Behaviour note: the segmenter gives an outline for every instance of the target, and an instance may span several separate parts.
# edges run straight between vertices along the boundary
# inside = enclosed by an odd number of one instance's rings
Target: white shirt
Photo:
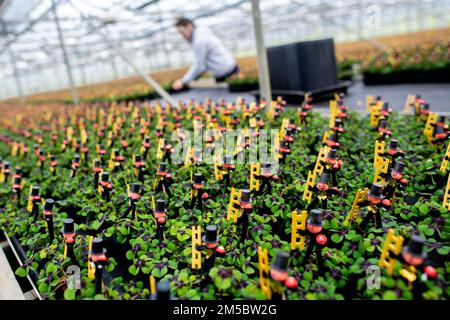
[[[209,71],[213,73],[216,78],[221,77],[231,72],[236,65],[236,62],[231,53],[227,50],[219,39],[207,29],[203,29],[195,27],[190,41],[194,54],[194,63],[182,79],[183,83],[187,83],[195,79],[204,72]]]

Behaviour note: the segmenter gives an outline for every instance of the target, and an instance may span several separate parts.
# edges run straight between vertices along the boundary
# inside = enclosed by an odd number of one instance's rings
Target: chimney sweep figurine
[[[1,177],[2,179],[0,181],[2,181],[6,183],[8,182],[8,178],[10,174],[10,162],[6,161],[3,164],[1,172]]]
[[[239,205],[241,209],[241,216],[237,219],[237,224],[242,224],[242,229],[240,241],[243,244],[248,237],[248,232],[249,216],[252,211],[251,194],[250,190],[244,188],[241,192],[241,196],[240,198]]]
[[[77,154],[75,154],[73,159],[72,164],[71,178],[75,177],[78,169],[80,165],[80,156]]]
[[[444,127],[440,126],[436,126],[435,130],[434,139],[432,140],[432,144],[434,145],[438,145],[439,148],[442,148],[447,140],[448,140],[450,136],[450,132]]]
[[[56,177],[56,168],[58,163],[54,154],[51,154],[50,157],[50,171],[54,177],[55,175]]]
[[[111,193],[113,189],[113,187],[109,181],[109,172],[102,172],[101,177],[101,181],[99,182],[98,191],[103,196],[101,197],[107,201],[111,201]]]
[[[39,166],[40,170],[42,170],[46,159],[45,155],[43,150],[39,150],[38,155],[37,153],[38,162],[37,160],[38,168]]]
[[[219,169],[222,170],[223,177],[225,181],[225,185],[226,187],[230,186],[231,180],[231,175],[234,170],[235,170],[235,166],[232,164],[233,160],[233,157],[230,155],[224,155],[224,159],[223,164],[219,166]]]
[[[64,256],[69,258],[72,264],[73,264],[77,261],[76,260],[73,247],[75,243],[76,233],[75,231],[74,220],[70,218],[64,220],[63,230],[63,234],[65,245],[64,252]]]
[[[338,141],[338,137],[335,133],[331,133],[328,137],[327,141],[322,145],[326,145],[331,148],[339,149],[340,147],[340,145]]]
[[[114,170],[117,168],[118,168],[122,171],[123,171],[123,167],[122,163],[123,163],[125,159],[124,158],[120,153],[120,151],[119,149],[115,149],[114,152],[113,162],[113,166],[110,168]]]
[[[307,125],[307,121],[308,111],[305,107],[301,107],[299,111],[299,124],[302,125]]]
[[[47,199],[43,207],[43,211],[44,219],[46,223],[49,237],[50,243],[52,243],[54,239],[54,231],[53,218],[53,214],[54,200],[52,199]]]
[[[106,150],[104,145],[102,143],[98,148],[98,158],[100,159],[102,167],[103,166],[105,165],[105,158]]]
[[[297,280],[293,277],[289,276],[288,262],[289,258],[289,254],[283,251],[277,253],[275,258],[275,262],[270,266],[269,275],[269,282],[271,293],[271,300],[279,301],[280,300],[286,300],[284,286],[290,289],[294,289],[298,286]]]
[[[134,165],[134,171],[135,175],[140,182],[143,183],[145,175],[148,175],[148,173],[145,162],[143,160],[141,155],[140,154],[136,154],[134,158],[134,162],[133,167]]]
[[[22,179],[19,175],[18,177],[15,177],[13,181],[13,190],[14,200],[17,201],[18,206],[20,206],[22,190]]]
[[[312,253],[315,248],[316,253],[317,263],[319,274],[323,274],[324,268],[322,253],[323,248],[327,242],[327,236],[323,232],[323,211],[319,209],[312,209],[310,212],[310,217],[307,221],[306,230],[298,230],[300,235],[308,237],[309,241],[305,255],[302,261],[301,265],[305,265],[310,259]]]
[[[31,214],[33,218],[33,221],[36,221],[38,217],[39,207],[40,202],[41,204],[41,198],[39,194],[40,190],[39,186],[32,186],[32,187],[30,191],[28,206],[28,210]]]
[[[166,138],[165,140],[164,138],[164,146],[163,149],[162,147],[163,155],[162,161],[167,161],[170,165],[171,163],[171,155],[174,151],[171,144],[170,145]]]
[[[387,120],[389,116],[392,112],[392,110],[393,109],[389,108],[389,103],[385,102],[384,101],[382,108],[380,112],[382,118],[380,119],[384,119]]]
[[[168,281],[160,280],[156,285],[156,291],[155,293],[151,295],[151,300],[159,300],[163,301],[174,300],[172,295],[171,293],[170,282]]]
[[[336,133],[337,140],[339,137],[339,133],[344,133],[345,131],[344,126],[343,128],[343,123],[341,119],[335,119],[334,126],[330,128],[331,132],[332,130],[335,135]]]
[[[437,272],[435,268],[429,265],[426,265],[427,254],[425,251],[425,240],[421,237],[413,234],[410,239],[407,246],[403,248],[401,257],[398,259],[405,264],[406,269],[402,269],[401,275],[408,280],[411,285],[412,282],[412,292],[415,299],[423,299],[422,293],[428,289],[425,284],[425,281],[429,280],[433,280],[437,278]],[[421,268],[423,272],[418,281],[416,274]]]
[[[294,138],[294,130],[291,128],[287,127],[286,129],[285,127],[285,133],[284,140],[286,140],[288,147],[289,149],[292,142],[293,144]]]
[[[370,189],[367,194],[367,199],[358,203],[357,205],[362,208],[366,207],[368,209],[364,218],[358,227],[359,231],[362,232],[366,227],[371,219],[375,219],[375,227],[378,229],[382,227],[382,223],[380,209],[391,209],[391,201],[382,196],[383,186],[378,183],[373,183]]]
[[[279,179],[280,178],[271,171],[272,163],[268,162],[264,164],[264,165],[261,169],[261,174],[257,176],[256,175],[256,179],[261,180],[261,184],[259,188],[258,194],[262,195],[262,194],[266,193],[271,194],[272,190],[272,186],[271,182],[274,181],[278,181]]]
[[[95,159],[93,164],[93,168],[94,180],[93,186],[95,191],[95,188],[98,188],[99,182],[99,176],[102,169],[100,161],[101,160]]]
[[[379,134],[377,140],[382,141],[384,141],[392,135],[392,132],[389,130],[388,129],[386,120],[379,120],[378,133]]]
[[[157,199],[155,203],[155,207],[153,211],[153,214],[155,218],[156,222],[156,227],[157,225],[156,232],[157,237],[160,241],[164,239],[164,230],[166,222],[166,215],[165,200],[163,199]]]
[[[279,152],[279,156],[282,164],[285,164],[287,156],[291,153],[291,150],[290,150],[288,141],[284,140],[281,140],[280,143]]]
[[[400,190],[404,190],[404,189],[408,182],[404,177],[403,179],[403,172],[405,165],[405,163],[400,161],[396,161],[395,165],[390,174],[389,181],[385,187],[384,188],[382,193],[385,198],[390,199],[392,199],[395,194],[396,191],[400,189]],[[384,177],[383,174],[379,174],[383,176],[382,177],[386,178],[388,177]]]
[[[103,245],[103,238],[94,238],[92,241],[92,247],[89,253],[90,257],[90,261],[89,262],[95,271],[95,294],[102,294],[102,287],[103,271],[107,263],[108,259],[105,254],[106,254],[106,250]]]
[[[332,183],[331,186],[333,187],[337,187],[338,183],[337,182],[336,174],[340,169],[342,165],[342,160],[338,160],[337,155],[337,150],[335,149],[331,149],[328,153],[326,157],[325,161],[320,160],[320,164],[324,167],[324,172],[326,172],[331,178]]]
[[[194,209],[194,208],[197,202],[197,207],[201,212],[203,209],[203,199],[207,199],[208,197],[208,193],[203,191],[204,186],[203,175],[199,173],[195,173],[193,176],[193,181],[191,185],[191,198],[190,209]]]
[[[136,219],[137,215],[136,214],[136,204],[142,196],[140,195],[141,185],[138,183],[133,183],[130,190],[128,195],[129,199],[129,204],[126,210],[121,214],[121,218],[127,217],[126,216],[131,212],[132,216],[131,219]]]
[[[165,162],[162,162],[159,167],[155,181],[154,185],[154,189],[158,194],[158,192],[162,192],[166,193],[169,198],[172,196],[171,190],[170,189],[170,185],[172,181],[172,178],[169,172],[167,171]]]
[[[324,210],[327,210],[328,198],[334,195],[340,195],[340,190],[336,187],[330,187],[328,183],[329,181],[329,174],[326,172],[322,172],[320,176],[317,185],[312,188],[313,196],[311,201],[307,208],[308,211],[312,209],[317,207],[320,201],[319,207]]]
[[[390,161],[388,168],[388,172],[390,172],[392,166],[395,162],[397,158],[405,156],[405,152],[400,149],[398,145],[398,140],[396,139],[391,139],[387,149],[387,152],[381,153],[379,153],[379,156],[384,157],[389,159]]]
[[[205,252],[205,260],[202,266],[202,274],[207,275],[212,267],[213,267],[215,262],[216,254],[225,255],[225,250],[223,246],[219,246],[218,228],[214,225],[208,225],[205,230],[205,234],[202,238],[202,245],[200,246],[196,245],[196,250]]]

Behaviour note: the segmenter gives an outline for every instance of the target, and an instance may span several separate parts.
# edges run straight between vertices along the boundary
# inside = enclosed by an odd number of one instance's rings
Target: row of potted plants
[[[17,240],[27,257],[16,273],[19,277],[36,272],[38,289],[45,299],[143,299],[162,297],[166,289],[161,284],[170,283],[170,296],[180,299],[268,299],[261,284],[258,248],[267,250],[271,271],[272,298],[301,299],[442,299],[448,296],[445,261],[450,249],[444,227],[448,217],[448,210],[441,206],[445,188],[430,191],[430,182],[440,178],[439,170],[444,154],[443,148],[429,144],[422,132],[424,123],[411,116],[388,115],[389,134],[372,128],[368,119],[348,110],[341,96],[339,117],[344,131],[331,124],[328,119],[311,111],[311,100],[306,101],[298,110],[285,108],[282,100],[271,103],[249,104],[242,100],[233,103],[192,100],[180,105],[181,110],[156,103],[123,103],[106,106],[85,106],[47,114],[24,115],[17,122],[7,116],[2,120],[0,150],[2,157],[2,177],[0,203],[0,226],[9,237]],[[247,220],[240,218],[238,224],[228,217],[231,188],[247,190],[250,182],[250,168],[248,163],[220,167],[231,176],[216,181],[216,168],[194,153],[179,164],[175,163],[173,146],[161,139],[170,139],[173,130],[180,140],[183,136],[181,129],[188,131],[198,127],[198,120],[205,124],[206,144],[211,147],[207,129],[211,126],[224,130],[252,128],[258,132],[281,127],[284,136],[280,143],[281,164],[277,171],[264,176],[265,164],[261,164],[261,179],[272,187],[262,192],[241,192],[241,206]],[[386,143],[395,137],[404,152],[405,172],[409,181],[404,190],[395,193],[390,210],[383,210],[382,227],[369,225],[362,233],[355,224],[345,224],[357,190],[371,184],[374,175],[373,162],[374,140],[386,137]],[[413,284],[396,273],[391,275],[381,270],[381,289],[366,289],[367,268],[378,265],[387,232],[390,228],[407,238],[416,233],[426,239],[426,250],[436,275],[424,281],[425,286],[416,297],[412,292]],[[336,196],[328,195],[327,207],[323,209],[323,182],[312,192],[322,200],[311,207],[301,197],[307,187],[308,169],[313,169],[324,133],[327,129],[331,135],[323,144],[337,149],[338,157],[342,162],[337,173]],[[313,223],[313,209],[320,209],[324,236],[316,239],[323,247],[306,260],[307,250],[291,249],[293,211],[307,210],[308,224]],[[193,226],[201,226],[202,247],[192,247]],[[73,279],[68,271],[72,265],[80,268],[79,287],[73,285]],[[199,271],[192,264],[194,249],[201,251],[202,267]],[[239,151],[248,156],[251,148],[244,143]],[[155,293],[150,276],[159,284]],[[313,242],[315,238],[307,237],[306,246]],[[275,294],[283,282],[281,295]],[[256,120],[249,124],[247,115]]]

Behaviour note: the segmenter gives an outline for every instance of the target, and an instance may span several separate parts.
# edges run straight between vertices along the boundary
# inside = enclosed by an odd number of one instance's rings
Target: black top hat
[[[369,192],[368,193],[369,196],[376,198],[382,198],[382,194],[383,186],[379,183],[373,183],[371,187]]]
[[[396,139],[391,139],[390,143],[389,144],[388,149],[398,149],[398,140]]]
[[[40,150],[39,153],[39,155],[43,156],[44,155],[44,151],[42,150]]]
[[[101,238],[94,238],[92,241],[92,247],[90,251],[89,250],[89,254],[94,255],[105,254],[106,252],[106,250],[103,245],[103,239]]]
[[[51,155],[50,156],[50,161],[55,161],[56,159],[55,155],[53,154]]]
[[[64,220],[63,225],[63,234],[67,234],[74,233],[75,231],[74,220],[70,218],[68,218]]]
[[[21,179],[23,179],[19,176],[20,177],[15,177],[13,181],[13,185],[20,185],[21,183]]]
[[[157,212],[164,212],[165,210],[165,200],[163,199],[157,199],[155,202],[155,207],[154,211]]]
[[[80,156],[77,154],[75,154],[74,157],[74,162],[79,162],[80,160]]]
[[[240,202],[247,203],[251,201],[251,193],[249,189],[244,189],[241,191],[241,195]]]
[[[114,151],[114,155],[117,156],[121,155],[120,154],[120,150],[119,149],[115,149]]]
[[[135,162],[141,162],[142,160],[142,156],[140,154],[136,154],[135,157]]]
[[[389,103],[388,102],[384,102],[382,108],[383,111],[388,111],[389,109]]]
[[[140,192],[141,184],[137,183],[132,183],[131,190],[132,193],[138,193]]]
[[[232,164],[232,160],[233,160],[231,155],[225,155],[224,158],[224,163],[227,164]]]
[[[288,142],[285,140],[281,140],[280,143],[280,147],[284,148],[288,148]]]
[[[319,183],[325,183],[327,184],[329,179],[328,174],[329,173],[323,172],[322,172],[319,178]]]
[[[439,115],[437,122],[440,123],[445,123],[446,119],[446,116],[442,115]]]
[[[102,172],[101,179],[102,182],[108,182],[109,180],[109,172]]]
[[[412,255],[412,256],[419,257],[424,259],[427,257],[427,253],[424,251],[425,241],[422,237],[413,234],[410,239],[407,246],[403,249],[403,251],[408,253]]]
[[[10,167],[10,162],[6,161],[4,163],[4,169],[9,169]]]
[[[150,141],[150,137],[149,136],[145,136],[144,138],[144,142],[147,143],[151,142]]]
[[[94,162],[94,167],[100,167],[101,165],[101,163],[99,159],[95,159]]]
[[[171,290],[169,281],[159,281],[156,286],[156,290],[155,294],[152,295],[151,299],[154,300],[172,300]]]
[[[289,255],[287,252],[281,251],[276,254],[275,262],[271,265],[271,268],[277,270],[277,271],[286,272],[288,271],[288,263]]]
[[[285,129],[285,135],[288,136],[292,136],[293,134],[293,129],[288,127],[288,128]]]
[[[203,175],[200,173],[195,173],[193,177],[193,183],[196,184],[202,184],[203,182]]]
[[[429,110],[429,105],[430,104],[427,103],[423,104],[423,109]]]
[[[335,127],[342,127],[343,125],[342,121],[339,119],[335,119],[334,126]]]
[[[202,241],[206,243],[217,243],[218,241],[218,230],[217,226],[213,225],[209,225],[206,227],[206,231],[205,236],[202,237]]]
[[[328,153],[327,157],[331,159],[336,159],[337,157],[337,150],[335,149],[330,149],[330,151]]]
[[[104,150],[105,149],[105,145],[104,144],[100,144],[99,148],[100,150]]]
[[[387,121],[385,120],[380,120],[379,124],[379,128],[387,128]]]
[[[404,169],[404,168],[406,165],[405,163],[400,161],[396,161],[395,165],[393,169],[395,171],[399,173],[402,173]]]
[[[319,209],[312,209],[310,212],[310,217],[307,222],[307,223],[312,225],[315,226],[321,226],[323,225],[322,214],[323,216],[323,211]]]
[[[256,115],[255,118],[257,121],[261,120],[261,116],[260,115]]]
[[[336,134],[332,133],[334,134],[330,134],[328,138],[329,141],[337,141],[337,137]]]
[[[165,162],[161,162],[158,170],[160,172],[165,172],[166,170],[166,164]]]
[[[435,134],[440,134],[445,132],[444,128],[440,126],[438,126],[437,125]]]
[[[46,201],[43,207],[43,210],[46,211],[52,211],[54,206],[54,200],[52,199],[46,199]]]
[[[39,194],[39,190],[40,190],[39,186],[32,186],[31,192],[31,196],[38,196]]]

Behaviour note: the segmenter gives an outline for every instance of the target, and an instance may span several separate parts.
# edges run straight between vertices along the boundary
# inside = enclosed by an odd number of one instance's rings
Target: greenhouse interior
[[[186,300],[211,300],[223,304],[228,315],[261,314],[247,304],[230,306],[238,299],[253,304],[271,300],[267,313],[278,317],[287,308],[282,299],[293,303],[305,300],[447,300],[449,296],[450,142],[450,0],[197,0],[0,0],[0,141],[0,300],[170,300],[171,315],[196,315],[197,310],[181,305]],[[206,304],[214,314],[225,316],[216,305]]]

